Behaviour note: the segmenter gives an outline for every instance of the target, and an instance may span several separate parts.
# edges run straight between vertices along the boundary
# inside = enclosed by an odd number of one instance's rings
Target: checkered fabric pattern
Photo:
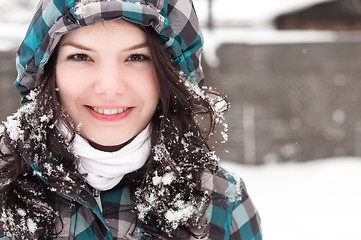
[[[80,27],[90,25],[103,20],[111,20],[122,18],[132,22],[146,26],[152,26],[161,38],[168,53],[175,66],[184,72],[187,80],[195,84],[202,84],[203,80],[203,74],[200,65],[200,57],[202,50],[203,38],[199,27],[199,23],[191,0],[41,0],[38,5],[36,12],[31,22],[26,35],[17,53],[16,63],[18,75],[14,85],[24,97],[32,89],[39,85],[39,78],[43,73],[44,67],[57,45],[63,35]]]
[[[143,228],[137,224],[135,206],[130,196],[129,188],[125,185],[108,191],[102,192],[101,197],[103,212],[100,212],[99,208],[89,189],[85,189],[78,197],[67,196],[63,196],[59,202],[59,208],[63,217],[63,230],[56,239],[60,240],[71,239],[103,240],[110,239],[168,239],[155,234],[144,233]],[[260,227],[260,218],[251,200],[248,195],[243,182],[237,182],[233,176],[223,169],[219,169],[221,170],[215,175],[209,173],[202,176],[203,190],[209,191],[211,198],[211,203],[204,218],[210,222],[209,235],[202,239],[223,240],[262,240],[262,235]],[[190,236],[189,240],[195,240],[196,238]],[[7,237],[0,238],[0,240],[5,240]]]

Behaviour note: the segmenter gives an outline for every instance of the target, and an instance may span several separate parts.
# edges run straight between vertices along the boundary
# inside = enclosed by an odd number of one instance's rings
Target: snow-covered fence
[[[223,44],[217,52],[221,64],[216,68],[206,68],[206,83],[217,87],[228,94],[232,106],[230,111],[226,117],[229,123],[229,141],[226,145],[227,153],[221,149],[217,150],[221,158],[244,163],[260,163],[276,161],[301,161],[338,156],[354,156],[361,151],[361,141],[356,141],[356,125],[361,119],[361,86],[360,82],[361,74],[361,42],[336,42],[334,43],[308,43],[251,45],[239,44]]]

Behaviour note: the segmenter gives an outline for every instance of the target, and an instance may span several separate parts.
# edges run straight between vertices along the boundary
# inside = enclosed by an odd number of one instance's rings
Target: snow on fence
[[[235,43],[222,45],[217,49],[220,65],[213,68],[205,66],[206,83],[215,86],[228,94],[231,104],[231,109],[226,117],[229,123],[229,141],[226,145],[227,153],[220,148],[217,149],[221,158],[242,163],[256,163],[292,161],[302,161],[339,156],[354,156],[361,153],[361,142],[357,126],[361,120],[361,109],[359,105],[361,101],[360,67],[361,63],[361,42],[324,42],[322,43],[292,43],[264,44],[260,45]]]

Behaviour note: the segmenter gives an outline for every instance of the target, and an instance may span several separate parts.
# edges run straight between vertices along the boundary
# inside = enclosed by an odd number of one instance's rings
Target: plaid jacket
[[[102,192],[101,196],[102,212],[100,209],[89,188],[84,189],[78,197],[63,195],[58,204],[63,220],[63,224],[59,224],[59,230],[62,225],[62,231],[56,239],[61,240],[69,239],[86,240],[140,239],[168,239],[160,236],[154,230],[154,234],[144,233],[145,226],[140,225],[137,220],[137,216],[134,203],[131,199],[128,186],[122,181],[118,186],[111,190]],[[236,179],[224,169],[220,169],[220,171],[215,175],[208,173],[203,175],[202,180],[204,190],[208,190],[211,194],[211,203],[208,209],[205,217],[210,221],[209,227],[209,235],[202,239],[224,240],[228,239],[251,240],[262,240],[259,216],[248,195],[243,182],[241,181],[237,183]],[[1,240],[8,239],[4,236]],[[192,237],[185,239],[197,239]]]
[[[203,39],[199,26],[198,19],[194,10],[192,0],[40,0],[35,14],[31,22],[26,35],[17,53],[16,63],[18,75],[14,85],[21,92],[22,96],[26,96],[31,89],[33,89],[39,85],[39,78],[43,73],[44,67],[57,45],[63,35],[80,27],[90,25],[103,20],[111,20],[121,18],[145,26],[151,26],[159,35],[164,44],[164,46],[175,66],[184,72],[186,79],[195,84],[201,84],[203,81],[203,73],[200,66],[200,56],[202,51]]]

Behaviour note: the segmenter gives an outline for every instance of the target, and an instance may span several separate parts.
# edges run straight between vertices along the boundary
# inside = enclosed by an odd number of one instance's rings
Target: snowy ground
[[[305,163],[297,163],[275,164],[260,166],[245,166],[229,162],[221,162],[224,167],[242,177],[246,184],[248,191],[261,215],[264,240],[325,240],[348,239],[361,239],[361,220],[361,158],[338,158],[318,160]]]

